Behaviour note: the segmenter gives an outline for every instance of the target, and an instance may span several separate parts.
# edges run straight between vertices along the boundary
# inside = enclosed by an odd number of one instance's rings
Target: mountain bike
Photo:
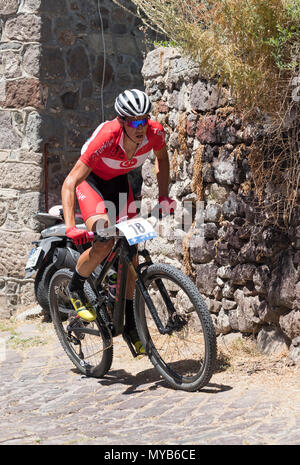
[[[142,249],[141,244],[154,239],[157,234],[151,222],[144,217],[136,217],[108,228],[97,231],[94,235],[95,241],[115,236],[114,246],[102,264],[102,268],[96,280],[87,279],[84,290],[91,304],[96,308],[97,318],[92,322],[86,322],[79,317],[74,310],[68,296],[67,287],[72,277],[72,272],[67,269],[60,269],[52,277],[49,288],[49,298],[52,320],[58,337],[66,353],[80,372],[88,376],[103,378],[110,368],[113,358],[113,338],[122,334],[133,356],[138,356],[124,329],[124,316],[126,300],[126,289],[128,273],[133,273],[136,281],[134,297],[134,314],[137,330],[141,341],[151,362],[159,373],[173,388],[188,391],[196,391],[207,385],[214,372],[217,351],[215,331],[209,311],[195,284],[181,271],[170,265],[153,263],[146,248]],[[109,299],[106,277],[113,267],[117,270],[116,296],[113,307]],[[133,259],[138,254],[138,264],[134,266]]]

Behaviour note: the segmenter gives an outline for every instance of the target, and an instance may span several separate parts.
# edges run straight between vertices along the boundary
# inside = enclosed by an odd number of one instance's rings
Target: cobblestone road
[[[0,445],[50,444],[83,445],[95,444],[114,445],[142,445],[261,444],[300,444],[300,398],[299,367],[270,370],[263,374],[255,370],[244,372],[230,369],[216,373],[207,387],[200,392],[186,393],[170,389],[158,375],[146,357],[141,360],[133,359],[121,338],[116,340],[115,355],[112,367],[106,378],[101,380],[85,377],[78,374],[55,338],[52,325],[35,319],[17,324],[17,328],[0,330],[1,341],[6,340],[5,358],[0,365],[1,421]]]

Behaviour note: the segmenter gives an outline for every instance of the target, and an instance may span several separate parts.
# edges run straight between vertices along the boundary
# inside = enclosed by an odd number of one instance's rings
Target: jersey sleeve
[[[86,142],[83,146],[81,150],[81,155],[79,160],[92,169],[96,168],[98,163],[101,158],[113,144],[113,140],[112,133],[108,131],[101,124],[94,132],[90,138]]]
[[[97,148],[93,142],[88,143],[89,142],[88,140],[86,144],[89,144],[84,148],[86,149],[81,151],[81,155],[79,159],[82,162],[93,170],[95,167],[97,163],[97,159],[99,158],[97,154]]]
[[[158,151],[162,149],[166,144],[166,135],[163,127],[160,123],[156,122],[152,125],[153,136],[152,134],[152,142],[153,150]]]

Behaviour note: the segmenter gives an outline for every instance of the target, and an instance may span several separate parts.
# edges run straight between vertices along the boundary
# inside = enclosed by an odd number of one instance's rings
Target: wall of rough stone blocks
[[[141,72],[145,48],[144,35],[135,16],[128,13],[109,0],[0,0],[0,181],[0,318],[10,317],[19,308],[34,304],[33,280],[24,280],[24,268],[32,240],[38,239],[40,227],[32,217],[36,211],[61,203],[60,192],[63,180],[79,156],[82,145],[102,120],[114,117],[113,104],[116,94],[129,87],[144,88]],[[48,153],[48,168],[45,170],[45,153]],[[133,10],[133,6],[128,0],[126,7]],[[49,190],[45,196],[46,185]],[[102,18],[102,28],[99,12]]]
[[[20,2],[16,0],[0,0],[0,130],[0,244],[0,318],[10,316],[19,305],[29,304],[32,298],[32,284],[24,279],[24,265],[33,240],[38,237],[36,230],[37,226],[32,217],[42,204],[43,178],[43,157],[41,146],[37,142],[39,138],[37,122],[43,103],[39,76],[41,25],[41,17],[35,12],[38,2],[30,1]]]
[[[144,88],[141,70],[145,49],[143,32],[139,29],[141,25],[135,16],[120,8],[110,0],[56,0],[49,2],[42,2],[42,48],[40,80],[45,101],[45,105],[42,117],[42,141],[49,144],[49,206],[60,202],[59,191],[65,176],[79,156],[81,147],[94,130],[101,122],[115,117],[114,102],[116,95],[126,88]],[[130,2],[124,2],[133,12],[134,8]]]
[[[147,92],[154,103],[153,117],[163,124],[166,132],[171,168],[170,197],[177,199],[178,207],[174,222],[161,222],[161,240],[149,241],[147,246],[156,261],[169,263],[189,273],[203,296],[211,313],[218,336],[223,337],[228,334],[253,335],[263,350],[280,350],[289,348],[291,354],[300,352],[300,240],[300,214],[296,209],[291,226],[284,231],[267,222],[255,207],[252,177],[247,157],[254,135],[253,126],[244,126],[234,109],[233,103],[226,88],[219,88],[202,77],[198,65],[180,54],[178,49],[159,47],[147,55],[142,71]],[[154,159],[148,159],[143,166],[143,202],[155,205],[158,192],[155,188]],[[188,221],[185,228],[181,227],[184,216]]]

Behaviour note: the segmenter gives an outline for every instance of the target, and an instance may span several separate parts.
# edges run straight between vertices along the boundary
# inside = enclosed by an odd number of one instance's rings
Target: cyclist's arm
[[[155,151],[154,149],[155,159],[155,167],[158,184],[159,196],[168,196],[169,184],[169,162],[168,153],[165,145],[161,150]]]
[[[62,202],[66,227],[66,228],[75,227],[75,217],[76,201],[75,190],[78,185],[85,180],[90,173],[92,169],[79,160],[78,161],[73,168],[66,178],[63,184],[61,193],[62,197]]]

